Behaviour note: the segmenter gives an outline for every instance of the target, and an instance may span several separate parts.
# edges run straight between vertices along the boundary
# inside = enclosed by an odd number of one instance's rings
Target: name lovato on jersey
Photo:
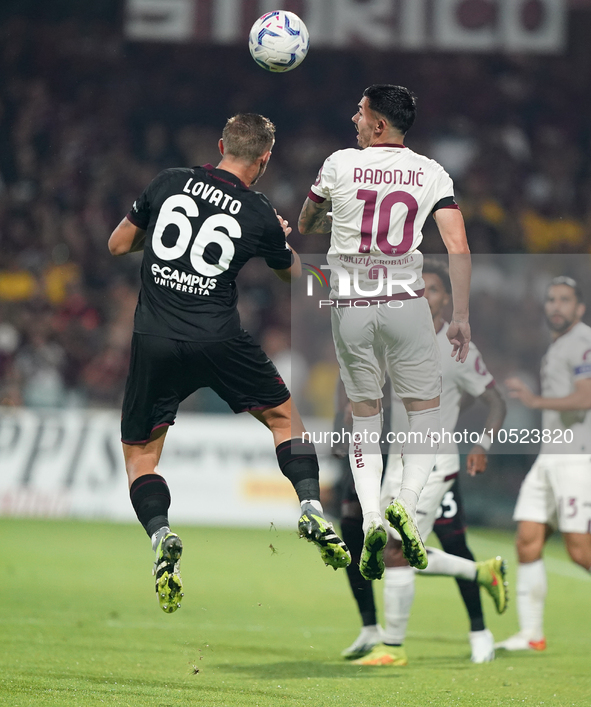
[[[209,290],[215,289],[217,282],[216,278],[205,277],[177,270],[167,266],[161,267],[155,263],[150,267],[156,284],[190,294],[209,295]]]
[[[228,210],[232,215],[236,215],[242,207],[242,202],[223,192],[214,186],[200,181],[191,185],[195,178],[189,178],[182,191],[193,196],[198,197],[223,210]]]

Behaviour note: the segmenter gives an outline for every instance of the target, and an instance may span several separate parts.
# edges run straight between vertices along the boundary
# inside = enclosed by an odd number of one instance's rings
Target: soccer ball
[[[296,14],[285,11],[274,11],[265,14],[254,23],[249,33],[249,50],[254,60],[263,68],[272,72],[287,72],[298,66],[306,56],[309,46],[309,33],[304,23]]]

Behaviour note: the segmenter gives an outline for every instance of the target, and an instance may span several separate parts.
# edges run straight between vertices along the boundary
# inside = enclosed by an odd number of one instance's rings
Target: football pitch
[[[338,705],[344,707],[535,705],[568,707],[591,706],[591,577],[569,563],[559,542],[548,545],[549,588],[546,627],[548,650],[544,653],[500,654],[492,664],[470,664],[466,619],[454,581],[446,578],[419,578],[406,646],[410,664],[405,668],[353,666],[338,655],[357,635],[359,624],[343,569],[336,572],[323,566],[315,548],[288,531],[203,528],[176,528],[186,545],[181,568],[186,592],[182,609],[167,616],[158,607],[151,576],[152,556],[147,538],[139,525],[0,519],[3,566],[0,594],[0,704],[18,707],[31,705],[179,707],[198,704],[207,707]],[[488,596],[482,596],[489,626],[499,640],[516,631],[514,576],[515,565],[511,534],[477,529],[469,534],[473,549],[481,559],[502,551],[510,560],[511,604],[506,615],[498,617]]]

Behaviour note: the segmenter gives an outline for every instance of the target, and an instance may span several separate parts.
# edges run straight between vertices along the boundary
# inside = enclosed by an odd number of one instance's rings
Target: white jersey
[[[459,417],[461,396],[465,392],[476,398],[483,394],[487,388],[494,384],[494,378],[487,369],[478,348],[471,341],[466,361],[461,363],[451,356],[452,346],[447,337],[449,325],[446,321],[436,335],[441,355],[442,377],[442,389],[440,401],[442,430],[453,434]],[[458,471],[460,466],[457,443],[447,441],[439,446],[434,472],[438,472],[444,475]],[[392,392],[392,411],[391,415],[393,432],[408,431],[408,418],[402,401]],[[390,446],[390,454],[400,454],[401,445],[395,443]]]
[[[342,298],[348,295],[339,287],[336,270],[339,266],[348,272],[352,285],[357,281],[358,287],[352,287],[349,295],[354,298],[366,293],[374,296],[403,294],[424,289],[422,278],[422,256],[418,249],[423,237],[422,228],[428,215],[439,208],[455,206],[453,184],[450,177],[438,163],[401,145],[384,144],[372,146],[362,150],[352,148],[337,151],[326,159],[308,197],[316,201],[330,200],[332,204],[332,228],[328,262],[332,270],[332,298]],[[400,278],[392,276],[392,280],[401,280],[408,283],[407,287],[394,284],[387,286],[388,271],[403,274]]]
[[[541,371],[541,393],[543,397],[558,398],[567,396],[573,392],[577,380],[591,378],[591,327],[579,321],[574,327],[551,344],[542,360]],[[542,414],[542,429],[550,431],[551,442],[542,442],[541,453],[576,454],[591,454],[591,410],[579,410],[562,412],[551,410],[544,410]],[[564,430],[572,430],[572,443],[564,444],[571,439],[564,436]]]

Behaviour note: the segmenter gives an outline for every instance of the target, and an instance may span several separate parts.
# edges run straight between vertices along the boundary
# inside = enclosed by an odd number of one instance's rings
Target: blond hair
[[[272,147],[275,137],[275,126],[271,121],[262,115],[250,113],[236,114],[228,120],[223,130],[222,137],[224,148],[224,153],[247,162],[252,163]]]

